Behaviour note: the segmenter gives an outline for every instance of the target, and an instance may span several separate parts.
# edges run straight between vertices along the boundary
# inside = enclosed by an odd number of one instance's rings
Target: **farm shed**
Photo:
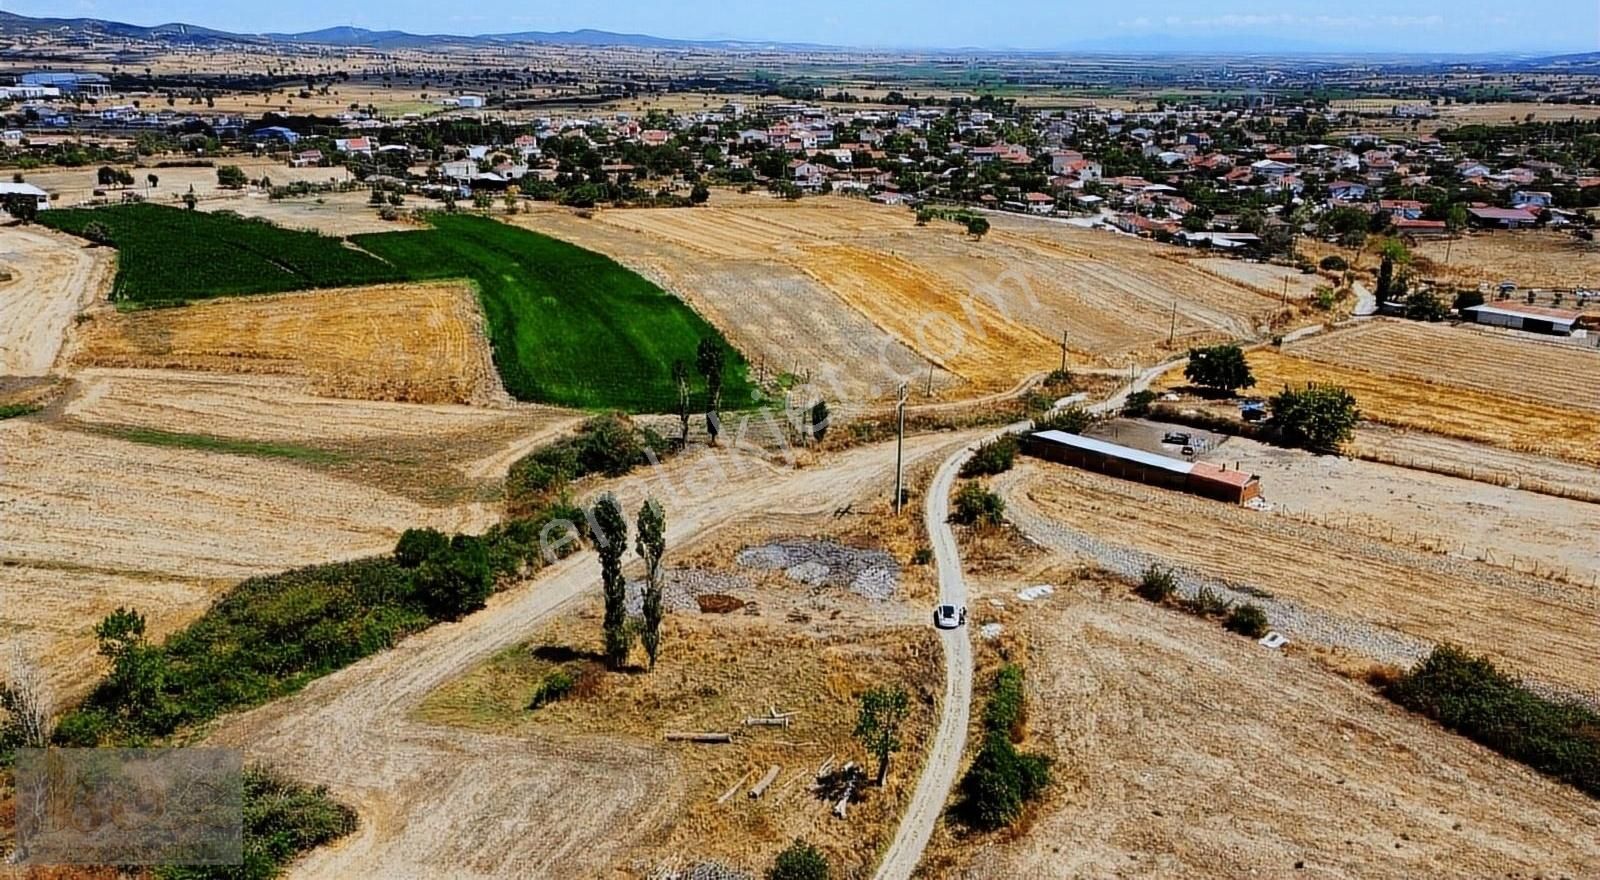
[[[1462,315],[1465,319],[1481,324],[1555,335],[1570,336],[1583,316],[1576,311],[1500,303],[1474,306],[1462,310]]]
[[[1261,495],[1259,479],[1255,476],[1205,463],[1192,463],[1145,451],[1075,434],[1051,430],[1024,435],[1019,446],[1028,455],[1121,478],[1237,504],[1242,504]]]

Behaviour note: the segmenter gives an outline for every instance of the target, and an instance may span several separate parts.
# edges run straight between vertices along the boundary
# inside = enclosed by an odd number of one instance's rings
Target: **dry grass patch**
[[[605,737],[631,741],[678,768],[682,796],[673,821],[651,830],[627,855],[634,865],[713,859],[759,872],[796,836],[822,847],[842,877],[865,872],[893,829],[920,762],[917,747],[932,732],[936,691],[941,679],[937,641],[928,627],[868,629],[823,625],[803,631],[738,613],[711,619],[679,614],[667,617],[660,662],[655,672],[608,673],[597,670],[593,656],[600,648],[597,607],[555,622],[531,642],[508,651],[431,695],[419,711],[425,721],[532,739]],[[887,790],[869,789],[843,822],[806,789],[817,769],[828,759],[865,761],[865,756],[851,737],[860,691],[883,683],[901,683],[912,695],[912,714],[902,733],[906,749],[892,770]],[[570,695],[532,711],[525,708],[537,684],[558,667],[573,670],[578,685]],[[725,745],[663,743],[663,733],[682,730],[734,732],[735,742]],[[743,718],[767,713],[772,707],[796,713],[790,728],[743,727]],[[772,765],[783,767],[763,798],[751,801],[745,790]],[[725,804],[716,801],[743,777],[745,782]]]
[[[73,360],[79,366],[170,368],[231,373],[259,373],[305,377],[320,396],[431,403],[479,403],[505,399],[491,360],[476,297],[468,284],[454,283],[389,285],[196,302],[182,308],[124,312],[103,310],[82,328]]]
[[[1287,354],[1331,364],[1390,374],[1406,379],[1496,395],[1523,398],[1541,406],[1556,402],[1566,406],[1600,411],[1600,383],[1584,380],[1600,373],[1600,352],[1564,343],[1509,336],[1502,333],[1420,322],[1377,320],[1314,336],[1284,347]]]

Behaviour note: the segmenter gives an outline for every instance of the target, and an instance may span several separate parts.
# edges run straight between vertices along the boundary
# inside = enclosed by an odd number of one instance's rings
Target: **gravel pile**
[[[690,568],[668,568],[665,573],[662,597],[663,608],[669,613],[685,612],[700,613],[696,597],[705,594],[725,594],[750,590],[754,587],[749,580],[741,576]],[[628,615],[634,617],[643,616],[644,580],[628,581],[625,605]]]
[[[736,561],[741,566],[771,571],[780,570],[791,579],[814,588],[833,587],[845,589],[870,600],[885,601],[893,597],[899,586],[900,564],[886,551],[855,548],[829,541],[784,540],[747,548],[737,554]]]
[[[1303,607],[1291,601],[1270,596],[1257,588],[1235,584],[1179,567],[1170,566],[1165,559],[1137,550],[1114,546],[1096,538],[1038,516],[1016,504],[1008,506],[1007,515],[1019,529],[1041,544],[1092,559],[1102,568],[1137,581],[1152,564],[1171,569],[1178,582],[1179,595],[1191,599],[1204,587],[1233,603],[1252,602],[1263,609],[1271,627],[1291,638],[1351,650],[1379,661],[1408,667],[1428,654],[1433,646],[1430,642],[1367,623]]]
[[[714,861],[703,861],[684,868],[663,866],[650,873],[650,880],[755,880],[754,875]]]

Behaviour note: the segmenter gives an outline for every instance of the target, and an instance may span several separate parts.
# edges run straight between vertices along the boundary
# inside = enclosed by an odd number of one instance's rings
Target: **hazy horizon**
[[[599,30],[685,40],[727,40],[814,43],[857,47],[1047,51],[1119,46],[1178,51],[1189,49],[1411,53],[1562,53],[1600,50],[1600,4],[1578,0],[1529,0],[1510,10],[1503,4],[1477,0],[1415,2],[1401,12],[1375,0],[1353,0],[1331,11],[1325,3],[1291,0],[1270,4],[1223,2],[1202,7],[1164,0],[1127,8],[1034,0],[1020,0],[999,17],[988,7],[954,3],[944,7],[899,0],[868,2],[817,0],[803,5],[759,3],[729,9],[701,0],[685,0],[670,7],[634,0],[617,0],[580,6],[560,4],[518,5],[505,0],[483,0],[469,13],[439,13],[436,5],[412,0],[397,0],[383,5],[286,0],[268,7],[219,6],[197,0],[139,0],[109,3],[92,0],[13,0],[4,11],[36,17],[92,17],[146,26],[177,22],[242,33],[297,32],[344,26],[427,34],[475,35],[524,31]]]

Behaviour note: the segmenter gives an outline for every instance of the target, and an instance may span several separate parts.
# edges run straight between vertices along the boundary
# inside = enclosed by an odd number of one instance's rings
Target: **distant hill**
[[[54,36],[64,38],[121,38],[219,45],[233,43],[257,45],[280,43],[368,48],[381,50],[449,46],[481,46],[526,43],[599,47],[606,46],[652,49],[710,49],[728,51],[772,50],[777,49],[817,51],[838,48],[812,44],[718,40],[703,41],[674,39],[637,34],[627,34],[589,29],[554,32],[531,31],[482,35],[416,34],[394,30],[376,31],[358,27],[340,26],[296,33],[240,34],[179,23],[171,23],[148,27],[92,18],[35,18],[0,11],[0,36]]]

